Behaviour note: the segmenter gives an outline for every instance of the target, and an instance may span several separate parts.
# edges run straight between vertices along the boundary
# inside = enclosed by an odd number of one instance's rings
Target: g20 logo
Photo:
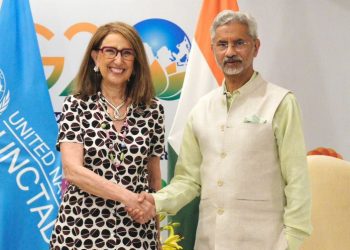
[[[52,73],[48,76],[47,81],[48,87],[50,88],[55,85],[61,76],[64,68],[65,58],[63,57],[48,57],[42,56],[42,60],[44,67],[53,67]],[[92,34],[96,31],[97,27],[93,24],[89,23],[79,23],[71,26],[64,32],[64,36],[69,40],[72,40],[74,36],[82,32],[88,32]],[[50,40],[54,37],[54,33],[51,30],[44,26],[36,23],[35,27],[37,34],[43,36],[46,40]],[[69,95],[72,91],[72,88],[74,80],[73,78],[68,84],[64,90],[58,95],[65,96]]]
[[[150,66],[157,97],[164,100],[177,100],[180,96],[191,46],[190,40],[184,31],[177,25],[165,19],[148,19],[138,23],[134,26],[140,35],[144,43]],[[52,72],[47,78],[48,87],[50,88],[54,86],[60,78],[64,69],[65,57],[47,57],[43,56],[42,59],[44,67],[49,67],[53,68]],[[96,25],[89,23],[78,23],[69,27],[64,33],[64,37],[70,41],[78,34],[87,32],[92,34],[98,29]],[[36,29],[37,33],[49,41],[54,37],[54,33],[46,27],[36,23]],[[71,94],[74,81],[73,78],[59,94],[61,96],[66,96]],[[86,46],[81,46],[85,49]]]

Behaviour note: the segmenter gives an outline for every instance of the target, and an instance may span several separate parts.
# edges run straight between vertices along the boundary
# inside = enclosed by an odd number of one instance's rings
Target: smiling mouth
[[[123,73],[125,70],[125,69],[110,67],[109,68],[109,69],[112,73],[119,74]]]

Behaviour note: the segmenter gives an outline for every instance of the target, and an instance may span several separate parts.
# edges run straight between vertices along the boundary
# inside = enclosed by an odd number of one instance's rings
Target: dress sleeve
[[[79,100],[73,96],[68,96],[65,100],[63,104],[62,112],[59,125],[59,131],[58,138],[56,144],[56,149],[60,151],[60,142],[64,142],[83,143],[83,135],[80,118],[79,105]]]
[[[164,124],[164,108],[162,104],[157,100],[151,105],[152,107],[152,117],[154,120],[154,132],[151,138],[150,145],[150,150],[149,155],[152,156],[158,156],[160,157],[164,152],[164,135],[165,131]]]

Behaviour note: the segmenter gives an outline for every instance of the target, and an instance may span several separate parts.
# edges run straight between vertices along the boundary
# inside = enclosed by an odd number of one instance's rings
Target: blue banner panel
[[[57,127],[46,82],[32,16],[28,0],[3,0],[0,12],[0,249],[23,250],[41,250],[48,249],[48,244],[60,201],[60,185],[62,176],[60,158],[59,154],[55,149],[55,143],[57,135]]]

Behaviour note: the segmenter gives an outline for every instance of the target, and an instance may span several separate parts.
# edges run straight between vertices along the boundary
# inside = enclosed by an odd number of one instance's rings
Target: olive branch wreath
[[[5,96],[4,97],[2,101],[1,99],[0,106],[0,115],[5,111],[9,104],[10,100],[10,93],[9,90]]]

